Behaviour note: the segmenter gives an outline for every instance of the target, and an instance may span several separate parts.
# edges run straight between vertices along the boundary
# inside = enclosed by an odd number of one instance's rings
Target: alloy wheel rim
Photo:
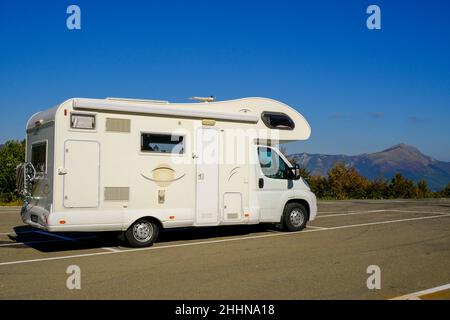
[[[290,220],[291,224],[295,227],[299,227],[304,223],[304,219],[305,219],[303,214],[299,209],[295,209],[291,211],[290,216]]]
[[[133,234],[135,239],[140,242],[146,242],[150,240],[153,234],[153,226],[147,221],[143,221],[135,224],[133,228]]]

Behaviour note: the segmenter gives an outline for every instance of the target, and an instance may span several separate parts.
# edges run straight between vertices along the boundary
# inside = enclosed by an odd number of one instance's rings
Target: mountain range
[[[430,189],[437,191],[443,189],[450,181],[450,162],[445,162],[434,159],[422,153],[416,148],[402,143],[382,151],[368,154],[363,154],[354,156],[299,153],[290,155],[289,158],[299,165],[304,167],[313,175],[326,176],[328,171],[332,168],[335,163],[342,163],[348,167],[354,166],[363,176],[369,179],[374,179],[383,177],[390,180],[396,173],[400,173],[405,177],[413,180],[417,182],[421,179],[426,180]]]

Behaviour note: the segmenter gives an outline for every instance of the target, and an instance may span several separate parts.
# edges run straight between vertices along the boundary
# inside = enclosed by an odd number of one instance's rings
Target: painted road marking
[[[419,213],[436,214],[440,214],[445,215],[450,213],[444,212],[438,212],[422,211],[410,210],[406,210],[392,209],[394,210],[389,210],[394,212],[409,213]]]
[[[322,215],[322,213],[318,214],[316,217],[316,218],[320,218],[335,217],[339,216],[356,215],[361,214],[376,213],[388,211],[393,211],[389,209],[379,209],[381,210],[377,210],[359,211],[351,211],[342,213],[338,212],[323,212],[328,214],[326,215]]]
[[[262,235],[215,240],[194,242],[180,244],[156,246],[145,248],[129,249],[125,250],[102,252],[87,254],[83,254],[64,256],[53,257],[24,260],[4,262],[0,263],[0,266],[38,262],[58,260],[86,257],[132,252],[156,250],[191,246],[211,244],[257,239],[281,236],[290,236],[298,234],[302,234],[312,232],[320,232],[366,226],[380,225],[385,224],[432,219],[450,217],[450,214],[444,214],[442,215],[394,220],[388,221],[357,224],[333,227],[322,229],[304,230],[299,232],[283,233],[273,233]]]
[[[12,242],[10,243],[0,244],[0,247],[13,246],[21,245],[25,245],[25,243],[21,242]],[[31,243],[35,243],[33,242],[28,242]],[[53,239],[52,242],[54,241]]]
[[[386,201],[380,200],[324,200],[320,201],[320,204],[323,205],[339,204],[348,203],[355,204],[353,203],[374,204],[379,204],[400,203],[414,203],[412,204],[421,203],[427,203],[427,201],[419,200],[409,200],[404,199],[406,200],[384,200]]]
[[[117,249],[110,247],[103,247],[100,249],[106,250],[112,252],[120,252],[124,250]]]
[[[324,230],[337,230],[341,229],[357,227],[364,226],[378,225],[394,223],[410,221],[415,221],[419,220],[432,219],[446,217],[450,217],[450,214],[441,214],[439,215],[423,217],[411,218],[405,219],[391,220],[375,222],[366,223],[349,225],[330,227]],[[312,231],[316,231],[316,230],[310,230]],[[318,230],[317,231],[321,231],[322,230]]]
[[[314,226],[309,225],[308,224],[307,229],[309,228],[314,229],[324,230],[328,229],[328,227],[324,227]]]
[[[69,240],[61,239],[51,239],[49,240],[39,240],[23,242],[13,242],[4,244],[0,244],[0,247],[14,246],[23,245],[30,246],[28,245],[35,244],[47,243],[62,242],[67,241]],[[85,237],[77,238],[77,242],[80,240],[96,239],[99,237],[95,236],[87,236],[89,237]]]
[[[34,233],[36,231],[32,230],[34,231],[25,231],[16,233],[16,232],[0,233],[0,235],[17,235],[30,233]]]
[[[316,219],[319,218],[339,217],[342,216],[353,215],[368,214],[372,213],[389,212],[412,213],[420,213],[425,214],[423,213],[438,215],[438,214],[445,215],[449,214],[450,213],[442,212],[419,211],[409,210],[387,209],[381,209],[379,210],[357,211],[353,211],[342,213],[336,212],[335,214],[331,214],[323,215],[320,212],[316,217]],[[333,213],[335,212],[323,212],[326,213]]]
[[[443,291],[450,290],[450,284],[445,284],[447,285],[444,285],[432,288],[405,295],[401,296],[391,299],[392,300],[421,300],[421,296],[429,295]]]
[[[275,233],[282,233],[284,232],[280,231],[268,229],[269,230],[265,230],[266,232]]]

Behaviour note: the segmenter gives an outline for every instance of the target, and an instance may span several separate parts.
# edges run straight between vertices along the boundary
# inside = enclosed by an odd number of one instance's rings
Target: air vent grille
[[[227,219],[229,220],[233,220],[238,219],[239,216],[238,213],[228,213],[227,215]]]
[[[129,199],[129,187],[105,187],[104,193],[105,201],[128,201]]]
[[[109,132],[114,132],[129,133],[131,128],[131,123],[130,119],[129,119],[106,118],[106,131]]]

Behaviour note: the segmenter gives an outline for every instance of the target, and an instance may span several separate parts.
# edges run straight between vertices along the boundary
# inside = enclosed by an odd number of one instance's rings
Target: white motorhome
[[[292,165],[276,147],[280,143],[308,139],[311,131],[308,123],[300,113],[283,103],[268,98],[248,98],[216,102],[207,100],[190,103],[171,103],[164,101],[110,98],[103,99],[73,98],[45,111],[33,115],[27,123],[26,162],[18,167],[18,187],[24,193],[25,202],[21,212],[22,220],[31,226],[52,232],[81,231],[121,231],[131,246],[139,247],[151,245],[156,239],[160,229],[166,228],[267,223],[281,224],[287,232],[303,230],[308,220],[314,220],[317,211],[316,198],[299,174],[299,168]]]

